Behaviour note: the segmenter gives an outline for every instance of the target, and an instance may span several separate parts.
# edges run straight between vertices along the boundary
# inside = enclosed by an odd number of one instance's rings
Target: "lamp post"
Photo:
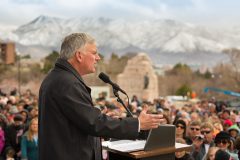
[[[18,63],[18,89],[19,97],[21,97],[21,56],[20,52],[17,52],[18,57],[17,55]]]

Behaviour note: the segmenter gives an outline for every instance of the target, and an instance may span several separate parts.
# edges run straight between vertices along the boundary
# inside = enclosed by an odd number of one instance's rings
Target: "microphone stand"
[[[120,97],[118,93],[118,90],[117,90],[113,88],[113,92],[115,96],[116,98],[117,96],[117,101],[122,104],[128,113],[128,117],[129,116],[133,117],[133,114],[131,112],[126,106]]]

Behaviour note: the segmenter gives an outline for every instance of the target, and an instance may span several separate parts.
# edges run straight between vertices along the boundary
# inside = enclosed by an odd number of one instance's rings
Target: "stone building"
[[[123,73],[119,74],[117,77],[117,83],[122,89],[126,91],[130,98],[134,95],[135,95],[144,100],[148,100],[152,101],[153,99],[157,98],[159,94],[158,91],[158,79],[156,74],[153,68],[152,63],[150,59],[147,54],[143,53],[139,53],[134,57],[129,60],[128,61],[126,66],[124,69]]]

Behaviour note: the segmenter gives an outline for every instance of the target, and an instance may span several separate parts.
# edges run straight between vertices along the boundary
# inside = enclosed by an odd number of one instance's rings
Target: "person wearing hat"
[[[238,160],[238,155],[235,153],[231,153],[228,149],[228,148],[230,144],[230,139],[231,137],[229,133],[224,131],[220,131],[222,132],[219,132],[216,136],[214,141],[217,147],[218,147],[222,150],[228,153],[234,160]]]
[[[224,119],[223,126],[223,130],[226,131],[227,131],[229,127],[233,125],[232,121],[229,119],[225,120]]]
[[[230,126],[227,131],[228,131],[228,132],[232,138],[236,139],[237,135],[238,136],[240,132],[239,126],[238,128],[237,124],[233,124],[235,125]]]

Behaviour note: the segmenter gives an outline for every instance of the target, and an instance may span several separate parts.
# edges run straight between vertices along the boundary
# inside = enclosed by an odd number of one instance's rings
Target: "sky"
[[[0,0],[0,27],[18,27],[31,21],[41,15],[63,18],[90,17],[102,17],[118,19],[143,20],[144,19],[173,19],[178,21],[209,26],[218,27],[227,26],[225,27],[239,26],[240,12],[239,8],[240,6],[240,0]]]

